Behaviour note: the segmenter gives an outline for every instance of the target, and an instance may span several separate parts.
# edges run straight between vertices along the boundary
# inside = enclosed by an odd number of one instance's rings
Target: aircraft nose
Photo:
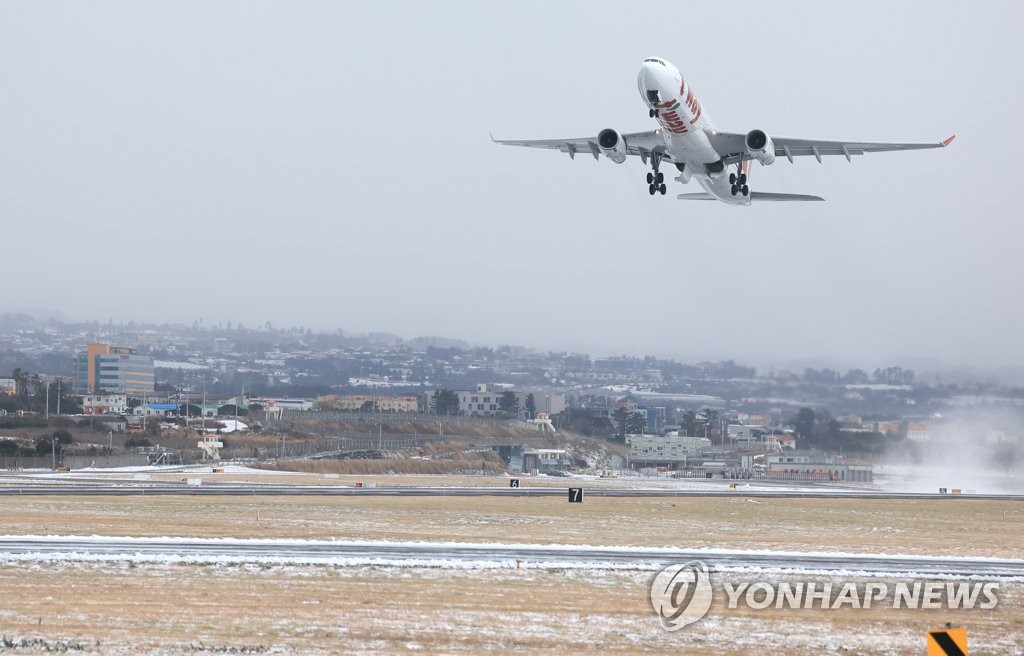
[[[658,88],[657,83],[657,77],[655,67],[657,65],[650,62],[644,62],[639,73],[639,81],[641,86],[645,89],[654,90]]]
[[[645,101],[651,104],[664,102],[674,97],[674,91],[668,83],[668,78],[671,76],[665,64],[659,60],[652,58],[644,61],[638,75],[638,85]],[[654,92],[658,93],[657,98],[653,98]]]

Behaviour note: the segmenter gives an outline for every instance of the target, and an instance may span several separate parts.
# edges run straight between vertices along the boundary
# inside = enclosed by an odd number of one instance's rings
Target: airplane
[[[683,185],[694,179],[705,191],[676,195],[680,200],[717,200],[732,205],[748,205],[753,201],[823,201],[820,196],[751,191],[748,184],[751,163],[756,160],[763,166],[771,165],[778,157],[785,157],[791,164],[797,156],[814,156],[820,164],[823,156],[843,155],[849,162],[853,156],[873,152],[925,149],[947,147],[956,135],[937,143],[879,143],[832,141],[769,136],[763,129],[753,129],[745,134],[719,131],[676,66],[658,56],[645,59],[638,75],[638,90],[648,108],[648,117],[658,120],[659,128],[652,131],[622,134],[613,129],[602,129],[596,137],[565,139],[531,140],[491,140],[498,144],[558,150],[567,153],[574,160],[577,153],[590,153],[596,161],[602,155],[618,164],[625,163],[627,156],[637,156],[652,169],[646,176],[649,194],[667,194],[661,163],[673,164],[680,174],[674,178]]]

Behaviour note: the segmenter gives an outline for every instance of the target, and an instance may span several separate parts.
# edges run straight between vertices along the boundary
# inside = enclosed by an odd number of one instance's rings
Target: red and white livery
[[[616,163],[624,163],[628,156],[637,156],[652,169],[646,176],[650,195],[667,193],[662,165],[667,164],[675,167],[678,173],[675,179],[684,185],[693,180],[703,188],[703,192],[680,194],[676,198],[688,200],[717,200],[734,205],[747,205],[752,201],[822,201],[818,196],[751,191],[748,183],[751,162],[756,160],[764,167],[782,157],[793,163],[794,157],[813,156],[821,163],[822,157],[840,155],[850,161],[852,156],[872,152],[941,148],[949,145],[954,136],[937,143],[881,143],[830,141],[770,136],[760,128],[737,134],[719,131],[703,107],[696,93],[674,65],[661,58],[651,57],[643,61],[637,82],[639,92],[648,109],[648,116],[658,121],[659,127],[653,131],[623,134],[613,129],[602,130],[596,137],[542,140],[494,140],[500,144],[553,149],[568,153],[573,159],[577,153],[588,153],[598,160],[602,154]]]

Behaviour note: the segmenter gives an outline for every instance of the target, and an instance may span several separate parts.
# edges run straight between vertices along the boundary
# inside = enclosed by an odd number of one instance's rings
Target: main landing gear
[[[730,173],[729,179],[731,186],[731,195],[735,196],[738,194],[745,196],[749,196],[749,187],[747,184],[747,174],[742,172],[742,161],[738,166],[738,173]]]
[[[655,173],[651,172],[648,172],[646,177],[649,187],[649,191],[650,195],[655,195],[655,193],[666,194],[667,188],[664,182],[664,174],[660,172]]]
[[[660,159],[656,154],[652,154],[651,161],[653,171],[647,173],[646,177],[649,187],[649,194],[653,196],[657,193],[664,195],[667,193],[667,187],[664,183],[664,174],[659,171]]]
[[[653,109],[649,109],[649,117],[652,118],[659,117],[660,115],[660,111],[661,110],[652,108]]]

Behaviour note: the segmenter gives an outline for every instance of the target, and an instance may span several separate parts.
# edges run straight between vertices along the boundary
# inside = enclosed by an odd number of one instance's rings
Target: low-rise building
[[[530,473],[531,472],[546,473],[552,471],[568,471],[572,465],[572,461],[567,456],[566,450],[558,449],[527,448],[521,445],[503,445],[492,448],[504,459],[510,471]]]
[[[763,426],[734,424],[727,425],[727,432],[729,440],[736,443],[750,443],[761,442],[764,435],[767,431]]]
[[[12,396],[17,394],[17,384],[14,378],[0,378],[0,395],[10,395]]]
[[[412,413],[420,411],[420,397],[413,395],[331,395],[317,399],[317,404],[320,409],[333,410],[348,412],[367,410],[378,412],[407,412]]]
[[[627,435],[625,439],[630,446],[630,458],[632,463],[637,466],[663,466],[674,469],[685,465],[688,459],[696,457],[711,446],[711,441],[705,438],[674,435],[661,436],[657,435]]]
[[[100,415],[69,415],[65,417],[78,424],[88,423],[91,427],[116,432],[127,431],[128,425],[127,419],[123,415],[111,414],[102,414]]]
[[[84,414],[125,414],[128,410],[128,398],[126,394],[109,394],[96,393],[81,395],[80,402]]]
[[[167,416],[176,414],[179,406],[173,403],[144,403],[132,409],[132,414],[138,416]]]
[[[511,386],[491,383],[478,384],[475,391],[457,391],[460,413],[467,416],[495,416],[508,411],[502,409],[502,398],[506,392],[511,392],[514,396],[513,408],[518,416],[529,419],[527,415],[528,398],[532,395],[534,413],[546,412],[550,416],[564,411],[567,407],[566,396],[564,392],[541,392],[512,390]]]
[[[872,482],[874,477],[871,465],[847,463],[842,455],[812,450],[794,450],[766,456],[767,474],[769,478],[801,480],[811,480],[857,482]]]

